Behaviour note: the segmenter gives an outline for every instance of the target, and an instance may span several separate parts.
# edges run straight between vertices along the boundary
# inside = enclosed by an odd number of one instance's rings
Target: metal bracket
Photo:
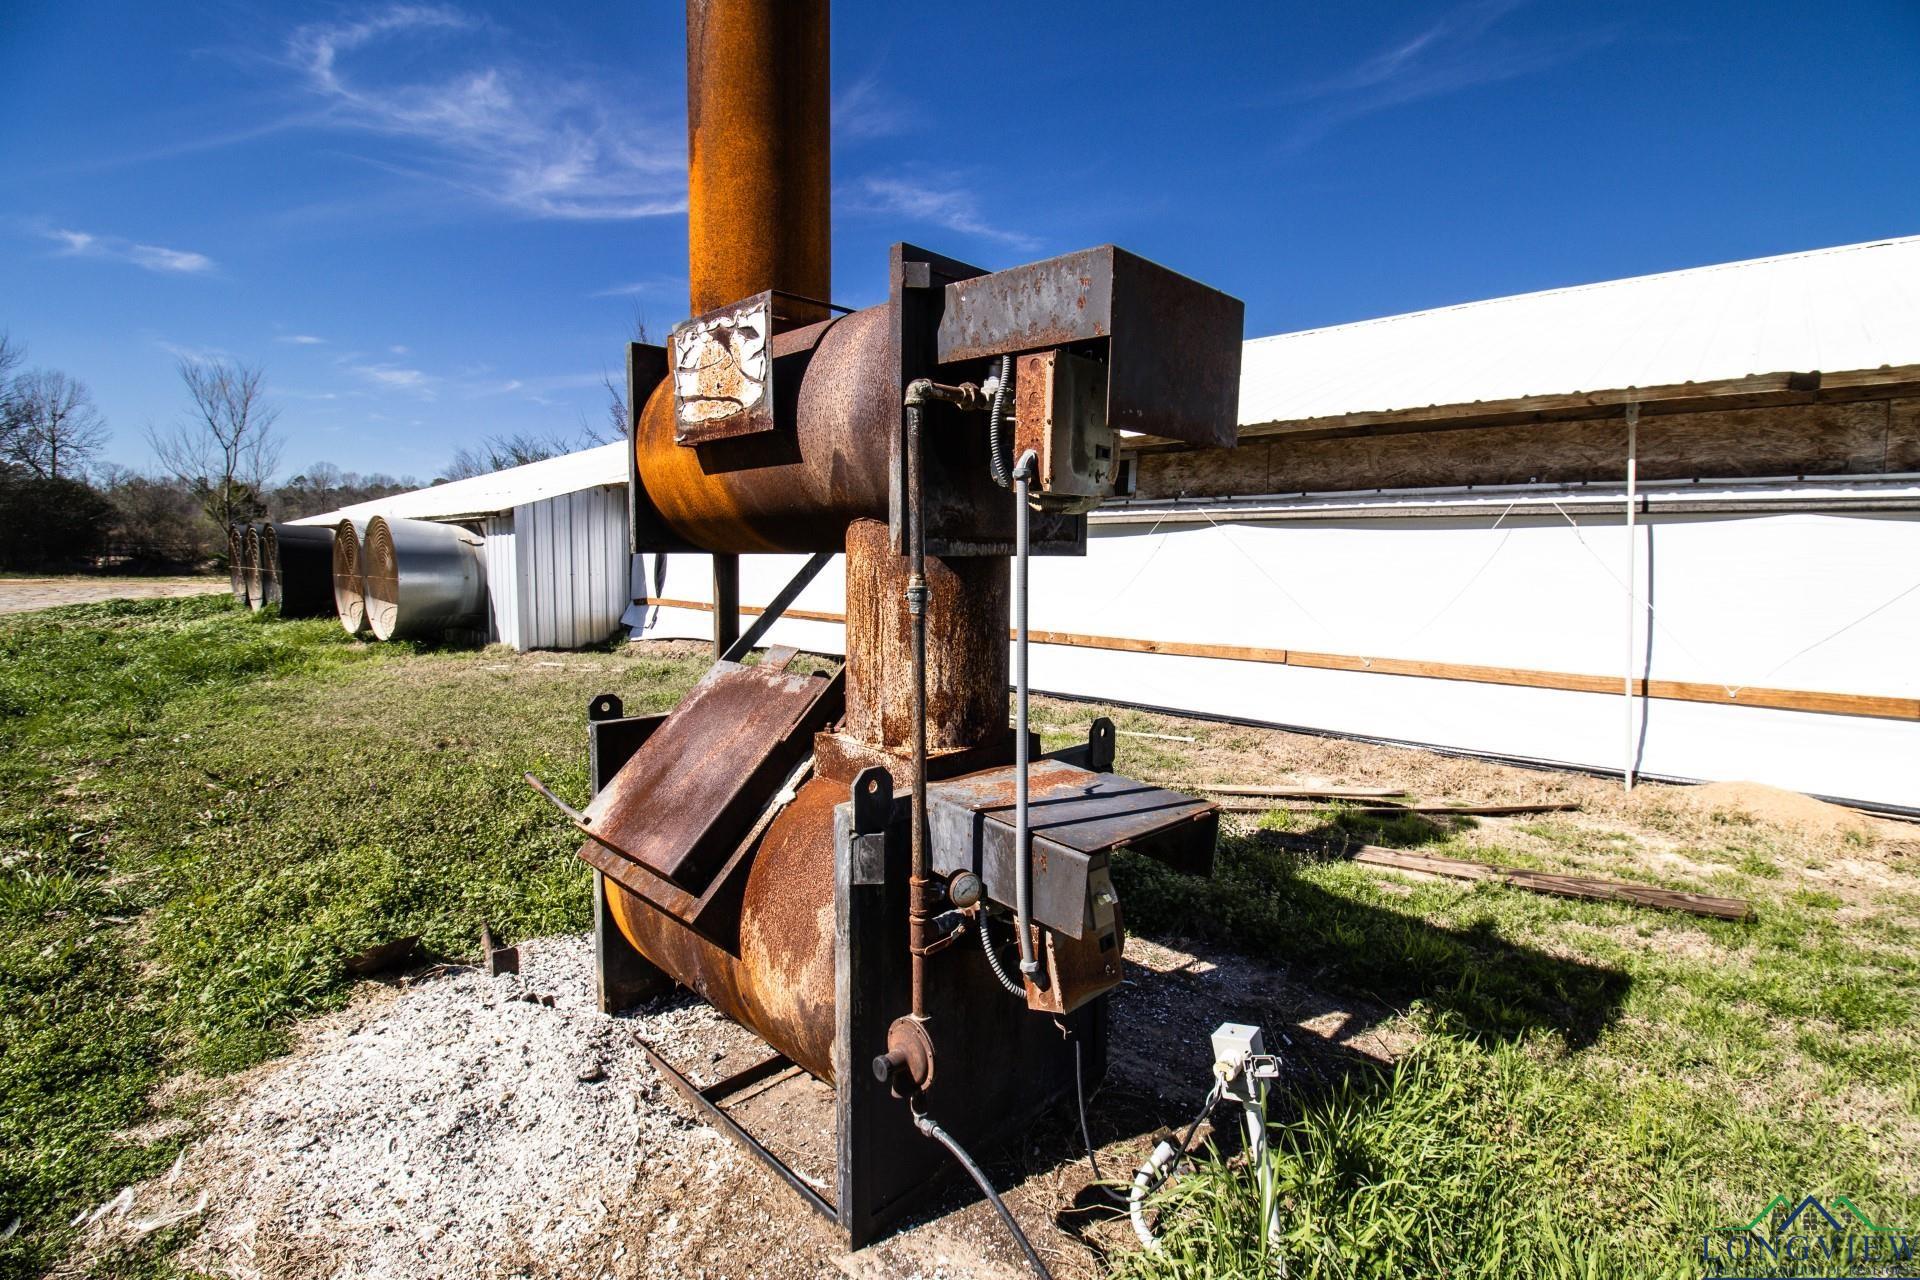
[[[876,766],[864,770],[855,778],[851,791],[853,810],[853,835],[867,835],[883,833],[890,823],[893,809],[893,781],[888,769]]]
[[[818,552],[809,558],[767,606],[749,629],[730,645],[719,657],[724,661],[737,661],[753,649],[831,559],[834,553]]]
[[[816,1191],[796,1172],[729,1115],[716,1099],[781,1070],[787,1059],[778,1055],[704,1090],[694,1084],[644,1040],[636,1040],[648,1060],[672,1088],[802,1197],[808,1205],[832,1223],[840,1222],[839,1210]]]

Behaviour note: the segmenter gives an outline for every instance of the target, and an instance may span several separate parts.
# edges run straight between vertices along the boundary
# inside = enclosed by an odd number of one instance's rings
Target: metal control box
[[[1096,360],[1057,349],[1019,356],[1014,383],[1015,414],[1014,457],[1031,450],[1037,457],[1034,498],[1036,508],[1070,515],[1088,511],[1112,495],[1117,471],[1116,435],[1107,421],[1107,369]]]

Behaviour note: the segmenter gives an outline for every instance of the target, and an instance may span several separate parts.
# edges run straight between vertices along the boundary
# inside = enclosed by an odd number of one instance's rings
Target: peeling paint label
[[[770,356],[767,348],[772,318],[764,299],[695,320],[677,329],[672,338],[676,424],[695,428],[756,410],[766,398]]]

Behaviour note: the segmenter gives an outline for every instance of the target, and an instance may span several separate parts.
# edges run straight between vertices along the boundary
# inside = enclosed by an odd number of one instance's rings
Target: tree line
[[[177,366],[186,406],[170,426],[145,431],[159,467],[143,472],[101,460],[112,434],[84,383],[58,370],[25,367],[26,348],[0,333],[0,570],[155,572],[224,566],[229,523],[296,519],[422,487],[414,476],[348,472],[327,461],[314,462],[289,478],[279,479],[285,442],[278,430],[279,410],[266,391],[263,369],[236,360],[182,358]],[[541,460],[598,442],[601,435],[584,426],[577,440],[521,434],[492,436],[458,450],[435,484]]]

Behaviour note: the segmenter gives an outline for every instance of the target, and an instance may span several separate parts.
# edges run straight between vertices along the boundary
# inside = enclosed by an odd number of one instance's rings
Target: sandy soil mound
[[[1799,793],[1754,782],[1737,781],[1708,784],[1672,793],[1703,812],[1738,812],[1768,824],[1799,829],[1818,836],[1836,839],[1853,836],[1871,839],[1877,832],[1872,820],[1854,810]]]

